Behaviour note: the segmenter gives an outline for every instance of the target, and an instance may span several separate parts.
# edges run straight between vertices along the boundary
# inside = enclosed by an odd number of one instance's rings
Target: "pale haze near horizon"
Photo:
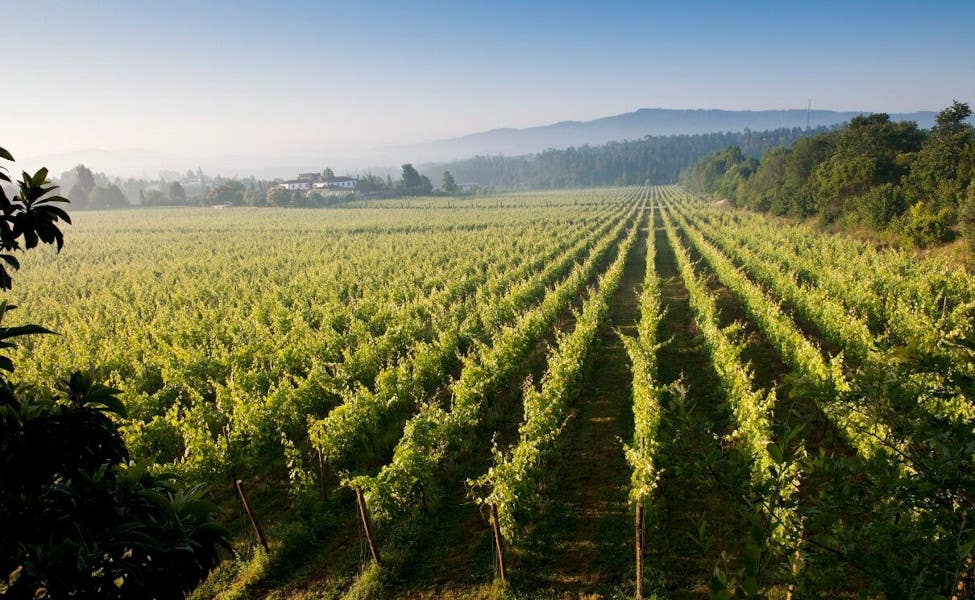
[[[0,124],[1,143],[19,157],[42,157],[92,148],[112,152],[139,150],[246,169],[249,164],[315,164],[321,160],[367,161],[372,148],[447,138],[499,127],[524,127],[566,120],[587,120],[646,107],[752,109],[805,108],[807,98],[819,109],[907,112],[939,109],[954,99],[975,102],[975,42],[967,30],[975,19],[975,2],[867,2],[786,4],[648,3],[459,3],[212,3],[204,7],[178,1],[154,6],[116,2],[93,4],[38,1],[18,4],[1,2],[7,19],[7,96]]]

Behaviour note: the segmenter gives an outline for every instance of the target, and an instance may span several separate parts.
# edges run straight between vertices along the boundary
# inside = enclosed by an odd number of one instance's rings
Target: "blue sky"
[[[61,2],[0,0],[5,20],[7,94],[0,120],[0,143],[23,156],[86,148],[138,149],[195,155],[272,155],[282,157],[355,154],[375,146],[423,141],[503,126],[520,127],[569,119],[589,119],[646,107],[751,109],[804,107],[808,98],[816,108],[898,111],[939,109],[955,98],[975,103],[975,2],[505,2],[212,2]]]

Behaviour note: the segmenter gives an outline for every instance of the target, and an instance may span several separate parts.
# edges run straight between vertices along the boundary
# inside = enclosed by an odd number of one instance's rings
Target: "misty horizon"
[[[869,2],[775,7],[746,2],[730,6],[620,2],[597,9],[584,3],[504,3],[481,6],[317,3],[297,2],[286,5],[176,4],[144,7],[116,1],[93,5],[39,1],[15,8],[18,20],[44,24],[44,37],[33,36],[27,28],[11,28],[7,41],[44,74],[31,83],[29,94],[9,94],[2,126],[5,142],[19,159],[31,161],[78,152],[157,155],[162,163],[150,170],[204,167],[228,174],[332,164],[342,170],[428,159],[398,154],[395,150],[506,128],[520,129],[620,115],[643,106],[729,110],[804,110],[811,99],[813,110],[908,112],[940,110],[954,99],[969,101],[975,98],[975,45],[965,26],[975,18],[975,6],[947,1],[936,6]],[[149,167],[137,164],[127,170],[141,173]],[[71,167],[51,163],[52,171]]]
[[[518,156],[536,153],[549,148],[558,149],[639,139],[645,136],[657,137],[744,131],[748,126],[703,126],[699,123],[668,124],[667,132],[645,131],[638,126],[618,135],[604,135],[598,140],[575,139],[560,143],[530,145],[507,152],[483,146],[482,138],[496,134],[521,134],[566,126],[590,127],[601,122],[631,118],[643,113],[672,113],[680,119],[706,113],[723,117],[754,118],[789,113],[789,119],[779,126],[803,128],[808,121],[811,127],[832,126],[845,122],[850,115],[885,111],[881,109],[844,111],[813,107],[811,123],[807,108],[734,110],[719,108],[644,108],[617,115],[601,116],[586,120],[566,120],[523,127],[500,126],[446,138],[374,147],[369,150],[337,156],[321,156],[317,152],[297,153],[290,156],[245,155],[197,155],[169,153],[150,148],[111,149],[94,147],[23,157],[22,162],[49,165],[54,176],[79,164],[84,164],[111,177],[158,177],[164,172],[180,172],[201,169],[212,175],[226,177],[286,178],[300,171],[319,171],[324,164],[349,175],[368,173],[384,176],[397,173],[401,164],[408,162],[420,164],[443,163],[484,155]],[[929,127],[937,110],[891,113],[898,119],[921,120],[921,127]],[[755,132],[779,128],[759,125],[751,128]],[[460,150],[455,146],[468,140],[467,150]],[[434,148],[444,146],[439,152]]]

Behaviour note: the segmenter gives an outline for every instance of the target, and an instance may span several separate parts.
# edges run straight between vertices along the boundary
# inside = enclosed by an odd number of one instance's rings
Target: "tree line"
[[[831,228],[874,231],[892,242],[921,248],[952,239],[959,231],[975,250],[975,130],[970,121],[973,112],[968,104],[956,101],[939,113],[931,131],[920,129],[915,122],[894,122],[884,113],[854,117],[847,126],[767,149],[758,160],[733,144],[696,162],[681,175],[682,184],[694,191],[720,195],[738,206],[772,214],[803,219],[814,217]]]
[[[550,149],[539,153],[520,156],[481,156],[440,164],[424,165],[424,169],[435,179],[447,170],[458,182],[475,184],[485,188],[520,189],[538,189],[622,185],[663,184],[676,182],[682,170],[704,156],[731,145],[741,147],[746,155],[757,157],[770,148],[793,143],[802,137],[829,131],[825,128],[809,130],[786,128],[759,132],[746,131],[691,135],[649,136],[636,140],[613,142],[597,146],[586,145],[564,149]]]
[[[421,165],[422,173],[411,163],[403,164],[399,180],[367,173],[358,176],[358,197],[390,197],[438,194],[457,195],[464,189],[533,189],[674,183],[689,165],[718,150],[731,146],[739,147],[745,156],[756,158],[771,148],[791,145],[803,137],[828,133],[827,127],[810,130],[784,128],[760,132],[751,131],[669,136],[647,136],[642,139],[549,150],[524,156],[482,156],[446,163]],[[321,207],[341,204],[349,198],[311,191],[293,191],[279,187],[280,180],[210,177],[199,171],[188,171],[183,178],[177,172],[156,180],[138,178],[114,179],[79,165],[61,175],[59,182],[75,209],[109,209],[136,206],[204,206],[221,205],[299,207]],[[333,173],[327,166],[322,173]]]
[[[59,182],[75,209],[113,209],[134,207],[173,206],[268,206],[298,208],[316,208],[339,205],[355,197],[385,197],[459,194],[462,190],[449,171],[439,172],[441,182],[439,188],[435,188],[429,177],[419,172],[410,162],[402,165],[400,179],[394,181],[388,174],[385,178],[369,173],[359,176],[356,190],[341,195],[323,193],[319,190],[289,190],[279,185],[281,180],[261,180],[253,177],[237,178],[209,177],[201,171],[188,171],[181,182],[177,173],[169,173],[170,179],[151,180],[134,178],[112,179],[83,165],[79,165],[61,175]],[[332,169],[326,166],[322,172],[325,179],[335,177]]]

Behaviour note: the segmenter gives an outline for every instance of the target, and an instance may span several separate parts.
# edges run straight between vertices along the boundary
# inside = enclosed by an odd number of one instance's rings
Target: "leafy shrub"
[[[859,221],[877,230],[881,230],[885,228],[897,217],[904,213],[907,207],[907,203],[902,188],[889,183],[872,188],[858,198],[852,201],[856,206],[856,211]]]
[[[924,248],[947,239],[953,222],[953,215],[950,209],[933,210],[923,202],[918,202],[909,208],[907,212],[898,219],[893,225],[895,230],[901,234],[905,242],[917,248]]]

